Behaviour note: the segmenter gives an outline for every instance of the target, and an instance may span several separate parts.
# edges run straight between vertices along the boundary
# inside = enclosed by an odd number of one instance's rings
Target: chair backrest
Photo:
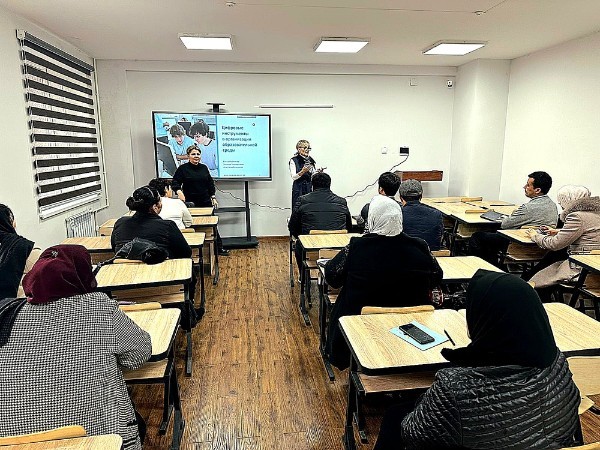
[[[559,449],[562,450],[600,450],[600,442],[596,442],[594,443],[586,444],[586,445],[571,447]]]
[[[451,253],[449,249],[440,249],[442,250],[437,250],[431,251],[432,255],[436,257],[447,257],[451,256]]]
[[[463,197],[461,198],[461,202],[467,202],[482,201],[482,197],[481,196],[479,197]]]
[[[390,313],[403,314],[419,312],[433,312],[435,308],[431,305],[418,305],[420,306],[402,307],[380,307],[366,306],[361,309],[361,315],[372,314],[385,314]]]
[[[148,303],[125,304],[118,307],[125,312],[138,311],[142,311],[159,309],[163,308],[161,304],[157,302],[146,302]]]
[[[600,249],[594,249],[596,250],[591,250],[590,254],[600,254]]]
[[[86,431],[82,426],[76,425],[71,425],[40,432],[13,436],[0,437],[0,446],[23,444],[41,442],[54,440],[76,438],[86,436]]]
[[[183,233],[194,233],[195,231],[195,229],[193,228],[186,228],[179,230]]]
[[[597,375],[600,373],[600,357],[593,357],[571,357],[567,358],[568,364],[573,376],[573,380],[577,386],[581,394],[582,395],[587,396],[600,394],[600,376]]]
[[[343,229],[341,230],[311,230],[310,229],[309,234],[347,234],[348,232],[347,230]]]

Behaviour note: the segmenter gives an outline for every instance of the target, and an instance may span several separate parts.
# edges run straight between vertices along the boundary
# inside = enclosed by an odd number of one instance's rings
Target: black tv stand
[[[246,228],[246,236],[232,237],[223,237],[222,240],[224,248],[228,249],[249,248],[253,248],[258,245],[258,241],[257,237],[251,235],[251,226],[250,211],[249,196],[248,181],[244,181],[245,206],[241,207],[227,207],[219,208],[215,211],[218,216],[221,213],[230,213],[245,212]]]

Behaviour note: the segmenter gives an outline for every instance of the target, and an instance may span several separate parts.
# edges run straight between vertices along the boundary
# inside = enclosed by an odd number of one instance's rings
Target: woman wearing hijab
[[[387,196],[377,195],[371,200],[367,219],[369,232],[361,237],[353,237],[348,245],[325,265],[325,277],[329,286],[341,289],[330,316],[326,348],[330,362],[338,368],[343,369],[349,366],[350,353],[338,326],[338,320],[343,316],[360,314],[363,306],[409,306],[431,304],[431,289],[441,284],[442,271],[435,259],[431,254],[425,241],[402,233],[402,211],[397,202]]]
[[[0,204],[0,299],[20,297],[23,295],[20,287],[20,283],[23,275],[29,271],[39,256],[40,250],[34,247],[34,243],[18,235],[16,231],[16,222],[13,214],[10,208],[4,204]]]
[[[534,242],[540,247],[554,252],[566,248],[568,255],[575,254],[589,253],[591,250],[600,249],[600,197],[590,197],[590,191],[582,186],[568,185],[559,189],[557,193],[557,200],[563,211],[560,218],[564,223],[563,227],[557,230],[551,229],[543,229],[541,234],[531,229],[528,234]],[[572,264],[566,259],[554,263],[539,271],[530,279],[535,285],[536,289],[543,301],[549,301],[551,292],[554,286],[560,283],[571,283],[575,282],[581,271],[580,267]]]
[[[442,354],[454,367],[438,370],[434,382],[411,412],[393,407],[384,417],[375,450],[464,448],[469,449],[555,449],[573,445],[573,437],[579,422],[577,411],[580,398],[564,355],[557,349],[547,315],[537,294],[524,280],[510,274],[479,270],[468,285],[466,303],[466,321],[471,342],[467,347],[455,349],[443,349]]]
[[[23,284],[27,300],[18,305],[18,314],[0,315],[0,393],[2,417],[0,421],[0,436],[15,435],[42,431],[66,425],[77,424],[84,427],[88,435],[116,433],[122,436],[124,449],[141,450],[136,418],[121,372],[122,368],[136,369],[149,359],[151,352],[150,336],[129,319],[118,307],[117,302],[103,293],[95,292],[96,282],[87,250],[83,246],[59,245],[47,249],[24,279]]]
[[[163,220],[159,215],[162,208],[162,199],[157,190],[144,186],[135,190],[126,202],[126,206],[136,213],[132,216],[124,216],[117,220],[111,235],[111,244],[114,251],[118,251],[123,245],[137,237],[151,241],[168,252],[169,258],[173,259],[180,258],[190,258],[192,253],[191,249],[176,224],[170,220]]]

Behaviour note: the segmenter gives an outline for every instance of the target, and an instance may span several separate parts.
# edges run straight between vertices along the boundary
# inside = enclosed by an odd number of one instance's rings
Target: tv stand
[[[250,211],[249,196],[248,181],[244,181],[244,190],[245,206],[241,207],[228,207],[218,208],[216,211],[217,214],[222,212],[231,213],[245,212],[246,228],[246,236],[232,237],[222,237],[223,247],[227,249],[246,248],[255,248],[258,244],[258,240],[256,237],[251,235],[251,226]]]

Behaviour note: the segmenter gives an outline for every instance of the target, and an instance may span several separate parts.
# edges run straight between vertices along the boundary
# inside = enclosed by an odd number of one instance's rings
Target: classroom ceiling
[[[0,0],[1,6],[49,30],[97,59],[279,63],[408,65],[459,66],[475,59],[512,59],[580,37],[600,30],[600,0],[231,0]],[[234,51],[186,50],[178,38],[178,33],[223,34],[233,35]],[[371,43],[356,55],[313,53],[313,48],[321,36],[336,37],[367,37]],[[458,57],[421,55],[422,50],[437,41],[446,39],[488,41],[487,46],[468,55]]]

